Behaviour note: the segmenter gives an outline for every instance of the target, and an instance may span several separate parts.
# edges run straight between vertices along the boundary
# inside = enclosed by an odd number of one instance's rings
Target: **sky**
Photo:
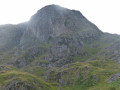
[[[90,21],[96,25],[97,25],[98,28],[104,32],[106,32],[120,34],[120,0],[0,0],[0,24],[17,24],[23,22],[28,21],[32,15],[34,15],[37,11],[38,10],[46,5],[52,4],[56,4],[69,9],[73,9],[78,10]]]

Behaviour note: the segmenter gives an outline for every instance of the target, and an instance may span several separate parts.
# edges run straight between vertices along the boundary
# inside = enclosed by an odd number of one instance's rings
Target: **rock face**
[[[86,45],[86,43],[91,44],[92,47],[92,43],[94,40],[98,40],[102,33],[97,27],[86,19],[79,11],[71,10],[55,5],[48,5],[50,6],[46,6],[41,9],[33,16],[28,24],[28,27],[24,33],[21,39],[20,44],[24,44],[29,43],[27,42],[33,43],[36,41],[42,43],[46,43],[51,45],[51,47],[49,49],[49,53],[46,58],[47,58],[46,60],[56,63],[53,65],[60,66],[65,65],[65,64],[73,62],[73,59],[69,58],[70,54],[71,56],[75,56],[79,55],[80,51],[80,49]]]
[[[23,67],[32,63],[36,57],[38,57],[42,55],[43,54],[45,54],[43,60],[50,62],[44,65],[39,62],[42,66],[47,66],[51,67],[56,66],[60,66],[58,67],[65,65],[69,63],[75,62],[75,58],[77,58],[81,61],[82,60],[83,62],[86,58],[86,60],[90,58],[93,59],[91,56],[95,58],[99,56],[101,56],[97,59],[105,59],[107,58],[118,62],[120,61],[119,52],[119,43],[120,37],[117,35],[106,34],[101,31],[93,24],[89,21],[78,11],[74,10],[70,10],[66,8],[61,7],[57,5],[48,5],[39,10],[36,14],[32,16],[29,22],[22,23],[17,25],[6,25],[0,26],[0,50],[1,54],[0,57],[3,61],[5,56],[1,53],[4,51],[6,52],[9,51],[13,51],[8,53],[12,54],[9,61],[10,64],[12,60],[12,64],[19,67]],[[33,47],[34,45],[33,52],[31,51],[30,50],[31,54],[30,53],[25,54],[29,49]],[[40,53],[44,51],[43,48],[44,49],[48,50],[47,51],[41,54]],[[42,50],[37,48],[42,46]],[[23,55],[20,57],[19,58],[19,53]],[[43,47],[44,45],[50,47]],[[18,53],[18,55],[15,55],[15,53]],[[35,56],[35,52],[37,53]]]
[[[28,48],[30,48],[34,46],[37,46],[41,44],[44,46],[45,44],[51,46],[48,48],[48,52],[45,57],[45,61],[46,60],[53,64],[48,66],[62,66],[66,64],[74,62],[74,61],[73,57],[82,56],[80,57],[88,55],[88,52],[87,52],[83,50],[81,53],[81,48],[82,48],[87,45],[88,45],[88,47],[92,48],[95,46],[94,43],[95,41],[100,40],[99,39],[103,33],[93,24],[86,19],[80,12],[75,10],[71,10],[61,7],[57,5],[48,5],[39,10],[36,14],[32,16],[29,22],[24,23],[16,25],[9,25],[1,26],[0,31],[1,32],[0,37],[0,41],[2,49],[7,47],[7,49],[10,48],[16,48],[23,52]],[[26,54],[19,58],[16,58],[15,63],[18,67],[23,67],[29,64],[37,57],[41,55],[42,54],[36,53],[39,54],[35,56],[34,54],[34,52],[30,54],[26,55]],[[36,47],[32,50],[35,51],[36,51],[37,47]],[[14,49],[14,50],[18,51],[15,49]],[[38,51],[39,53],[39,48]],[[35,58],[31,58],[32,57],[33,57]]]
[[[84,75],[88,76],[89,68],[92,65],[87,64],[87,66],[82,65],[85,69],[80,66],[82,66],[81,61],[82,62],[88,61],[93,60],[98,60],[105,61],[105,63],[110,60],[115,61],[120,64],[120,36],[107,33],[104,33],[100,30],[94,24],[89,21],[83,16],[81,12],[74,10],[70,10],[66,8],[61,7],[57,5],[48,5],[39,10],[36,14],[31,17],[30,21],[23,23],[15,25],[4,25],[0,26],[0,69],[1,73],[5,73],[1,70],[9,71],[10,70],[14,67],[17,68],[22,69],[20,70],[31,72],[40,75],[45,75],[46,80],[56,82],[63,86],[67,84],[66,79],[70,82],[69,76],[75,80],[76,81],[75,77],[79,78],[81,74],[84,81],[85,78],[86,84],[90,84]],[[40,84],[38,82],[36,83],[35,84],[32,80],[29,82],[33,82],[33,84],[25,83],[20,81],[24,79],[24,77],[19,81],[18,79],[17,81],[13,79],[10,83],[6,85],[5,90],[19,90],[17,87],[20,87],[20,90],[36,90],[34,88],[34,86],[38,83],[37,88],[38,88]],[[89,80],[96,82],[98,82],[99,78],[95,75],[90,76]],[[105,68],[104,63],[97,63],[93,61],[95,66],[99,65],[102,71],[104,66]],[[47,84],[43,83],[47,86],[41,86],[38,90],[48,90]],[[109,80],[111,81],[109,82],[116,80],[120,75],[118,74],[112,77],[114,78]],[[76,63],[76,65],[71,68],[71,67],[69,67],[69,66],[74,63]],[[79,62],[80,67],[76,67],[77,64],[76,62]],[[0,89],[3,84],[0,80]],[[8,65],[13,66],[9,70]],[[15,76],[21,75],[14,72],[12,72],[17,75]],[[10,77],[1,77],[5,79]],[[5,67],[1,65],[5,65],[7,67]],[[73,73],[76,69],[76,71],[73,75]],[[28,76],[28,82],[30,78]],[[64,68],[68,66],[69,68]],[[99,69],[95,67],[94,69]],[[47,87],[47,88],[44,89],[42,88]],[[66,70],[68,70],[67,74]],[[81,69],[83,72],[81,73]],[[7,73],[9,74],[9,72],[5,72]],[[87,72],[84,73],[86,70]],[[62,77],[67,76],[64,78]],[[20,76],[24,76],[24,74],[23,75]]]
[[[114,44],[118,46],[113,46],[108,45],[106,46],[106,44],[114,41],[117,41],[119,36],[113,35],[109,35],[105,34],[101,31],[93,24],[89,21],[78,11],[74,10],[70,10],[66,8],[61,7],[57,5],[48,5],[39,10],[36,14],[32,16],[29,22],[22,23],[17,25],[8,25],[0,26],[0,50],[1,52],[6,50],[7,52],[8,50],[13,51],[10,53],[20,53],[17,55],[13,54],[9,61],[10,64],[12,59],[12,64],[19,67],[23,67],[32,63],[36,57],[43,55],[41,54],[45,54],[43,60],[50,62],[44,65],[40,63],[42,62],[37,61],[43,66],[47,66],[46,65],[50,67],[57,66],[61,66],[65,65],[69,63],[75,62],[75,58],[77,58],[81,60],[88,59],[95,54],[102,55],[104,60],[107,56],[108,57],[106,53],[110,53],[111,55],[109,47],[113,49],[110,49],[116,53],[118,52],[115,47],[119,46],[116,44]],[[110,58],[109,59],[118,61],[119,63],[119,56]],[[107,49],[107,48],[109,49],[104,52],[100,52],[103,54],[98,53],[99,51],[103,49]],[[29,52],[29,48],[33,47],[34,45],[34,47],[30,53],[25,54],[26,52]],[[101,48],[100,43],[104,45],[105,43],[106,48]],[[46,48],[47,52],[42,53]],[[1,55],[1,57],[4,61],[4,56]],[[42,46],[42,50],[37,48]],[[22,54],[25,53],[20,57],[19,58],[19,54]],[[108,39],[112,37],[117,39],[112,39]],[[43,45],[50,47],[44,47],[43,49]],[[107,39],[109,41],[106,43]]]
[[[21,43],[24,43],[30,39],[30,36],[36,40],[37,40],[41,42],[49,42],[50,39],[61,36],[61,35],[72,34],[76,32],[84,32],[85,34],[85,31],[90,34],[85,37],[89,37],[88,38],[95,35],[98,36],[101,32],[98,28],[87,20],[79,11],[71,10],[55,5],[48,5],[50,6],[46,6],[41,9],[33,16],[32,16],[30,21],[28,25],[28,27],[23,36],[21,40]]]
[[[26,28],[26,23],[21,23],[23,24],[13,25],[6,25],[0,26],[0,51],[3,50],[1,51],[6,50],[7,50],[16,46],[20,44],[20,41],[24,31]]]
[[[15,65],[15,66],[21,68],[19,67],[23,67],[27,65],[33,61],[36,57],[41,55],[45,53],[47,50],[45,48],[39,47],[34,47],[30,49],[26,52],[25,52],[24,56],[21,57],[16,60]]]

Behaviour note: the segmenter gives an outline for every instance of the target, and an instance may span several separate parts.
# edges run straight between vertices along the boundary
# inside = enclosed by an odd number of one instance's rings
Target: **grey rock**
[[[72,57],[82,56],[80,57],[86,56],[89,54],[88,53],[81,49],[86,45],[87,45],[91,48],[94,48],[94,41],[97,41],[103,34],[94,24],[89,21],[83,16],[81,12],[75,10],[71,10],[61,7],[57,5],[48,5],[39,10],[38,11],[35,15],[32,16],[29,22],[23,23],[16,25],[9,25],[1,26],[0,28],[0,32],[3,34],[0,34],[0,44],[1,50],[5,51],[5,49],[8,50],[8,48],[12,51],[14,47],[14,56],[17,55],[16,49],[20,51],[22,54],[22,52],[25,53],[22,57],[16,58],[10,58],[12,59],[8,62],[12,61],[13,64],[18,67],[23,67],[32,63],[35,58],[43,54],[44,53],[40,54],[39,52],[44,52],[40,49],[36,49],[32,51],[29,51],[29,53],[26,53],[27,49],[28,49],[34,46],[36,47],[37,46],[40,44],[49,44],[50,46],[50,48],[48,48],[48,51],[45,57],[45,60],[49,61],[53,64],[47,64],[50,66],[59,66],[59,67],[67,64],[70,63],[74,62],[73,58],[69,58]],[[46,65],[41,63],[40,65],[43,66],[48,66]]]
[[[0,71],[4,70],[8,70],[10,69],[5,66],[0,66]]]
[[[105,59],[107,56],[108,59],[120,62],[120,57],[119,53],[120,49],[120,37],[119,35],[115,35],[109,34],[104,33],[100,30],[92,23],[83,16],[81,12],[74,10],[70,10],[66,8],[61,7],[57,5],[49,5],[44,7],[37,11],[37,13],[31,17],[30,21],[23,23],[15,25],[6,25],[0,26],[0,53],[9,52],[7,51],[13,50],[14,54],[11,54],[11,58],[9,60],[9,64],[12,64],[18,67],[23,67],[29,65],[38,57],[46,53],[44,59],[50,62],[49,64],[40,63],[39,66],[40,66],[44,67],[48,65],[50,67],[55,66],[60,67],[67,64],[74,62],[74,58],[79,56],[81,58],[90,56],[88,51],[84,49],[86,45],[89,48],[94,49],[100,47],[102,47],[101,50],[105,49],[106,50],[102,52],[99,51],[94,54],[98,54],[102,58],[100,59]],[[44,47],[44,44],[51,46],[44,50],[40,49],[37,48],[41,43]],[[111,44],[104,48],[104,47],[98,45],[100,44],[104,44],[105,42],[105,46],[108,43],[112,42],[115,41],[111,46]],[[27,50],[33,47],[33,45],[36,49],[27,52]],[[9,56],[9,54],[4,56],[0,54],[0,57],[4,59],[3,57],[5,57]],[[20,53],[25,53],[21,57],[17,57]],[[97,55],[91,55],[92,56],[91,58]],[[19,53],[17,51],[18,49]]]
[[[7,86],[5,86],[4,90],[33,90],[34,89],[33,86],[27,83],[22,83],[24,82],[13,80],[15,81],[11,81]]]
[[[28,49],[22,57],[16,59],[16,62],[15,60],[14,65],[20,68],[25,66],[31,63],[36,57],[40,56],[46,52],[47,52],[47,49],[43,47],[33,47],[29,49]]]
[[[108,81],[106,82],[110,83],[115,81],[120,78],[120,73],[119,73],[112,75]]]

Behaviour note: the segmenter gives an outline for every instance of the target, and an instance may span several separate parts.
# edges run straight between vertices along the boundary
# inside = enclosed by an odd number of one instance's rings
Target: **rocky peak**
[[[52,4],[53,5],[48,5],[44,7],[37,11],[39,12],[36,13],[45,12],[43,11],[50,12],[48,11],[53,12],[61,12],[59,13],[64,12],[69,9],[62,7],[58,5]]]
[[[23,43],[27,41],[31,40],[30,37],[30,35],[32,39],[42,42],[48,42],[49,38],[53,38],[58,37],[64,34],[65,35],[74,34],[72,33],[81,32],[87,32],[89,34],[97,34],[101,32],[97,27],[86,19],[80,12],[75,10],[71,10],[61,7],[57,5],[49,5],[44,7],[39,10],[38,11],[35,15],[32,16],[29,22],[27,30],[25,32],[21,41],[21,43]]]
[[[36,14],[32,16],[30,21],[32,22],[36,22],[40,23],[43,18],[45,20],[46,18],[46,20],[55,18],[56,17],[61,14],[65,13],[68,9],[66,9],[57,5],[50,5],[46,6],[37,11],[37,13]]]

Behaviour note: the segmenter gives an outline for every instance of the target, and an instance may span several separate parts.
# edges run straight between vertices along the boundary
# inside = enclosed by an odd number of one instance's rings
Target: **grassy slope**
[[[110,77],[112,75],[116,73],[120,72],[120,65],[115,63],[111,61],[96,60],[94,61],[86,61],[81,63],[79,62],[73,63],[66,67],[56,68],[54,68],[50,74],[49,83],[46,82],[39,77],[44,76],[42,75],[44,71],[43,68],[37,67],[30,68],[29,70],[31,69],[30,73],[21,72],[21,71],[16,69],[16,68],[10,66],[6,67],[10,69],[8,70],[6,70],[0,71],[0,86],[3,88],[9,83],[14,80],[20,80],[24,83],[26,82],[34,86],[34,88],[36,88],[42,86],[43,90],[78,90],[113,90],[116,88],[119,90],[120,88],[119,84],[120,82],[119,78],[117,81],[116,81],[112,83],[107,83],[107,81]],[[65,83],[66,82],[68,83],[64,86],[59,87],[55,86],[58,84],[52,84],[53,82],[55,83],[59,83],[59,79],[62,79]],[[61,78],[59,78],[58,73],[61,75]],[[56,79],[57,77],[58,79]],[[31,73],[33,74],[30,74]]]
[[[94,60],[96,61],[87,61],[83,63],[75,63],[70,65],[70,67],[64,68],[63,70],[63,68],[55,70],[53,70],[57,72],[55,72],[50,74],[52,75],[50,76],[54,81],[54,76],[55,78],[58,74],[58,73],[62,73],[62,80],[68,83],[67,84],[63,87],[61,87],[61,90],[111,90],[115,88],[117,88],[119,90],[120,86],[119,85],[120,80],[118,80],[112,83],[107,83],[107,81],[110,77],[112,75],[118,72],[120,72],[120,68],[119,64],[117,64],[113,62],[109,61],[109,62],[98,60]],[[60,71],[58,72],[57,71]]]
[[[97,41],[98,47],[96,48],[88,48],[88,46],[86,46],[82,49],[81,50],[88,52],[88,56],[82,57],[74,57],[75,63],[72,64],[68,67],[54,68],[52,73],[51,71],[50,75],[49,82],[52,82],[59,83],[59,79],[61,79],[68,84],[63,87],[61,87],[61,90],[87,90],[85,89],[94,90],[114,90],[116,87],[118,90],[120,89],[119,82],[120,84],[120,80],[116,80],[118,81],[112,83],[108,83],[106,82],[109,78],[112,75],[118,72],[120,72],[120,65],[110,61],[102,61],[97,59],[101,59],[98,52],[103,52],[105,48],[113,44],[116,42],[118,37],[112,37],[111,39],[111,35],[106,36],[106,34],[104,38],[103,36],[98,43]],[[17,70],[16,68],[7,66],[8,69],[4,71],[1,71],[0,74],[0,86],[4,86],[11,81],[15,79],[19,79],[23,81],[23,82],[27,82],[31,84],[32,84],[33,81],[31,80],[33,79],[38,82],[35,83],[42,83],[43,87],[48,90],[48,88],[52,90],[54,89],[56,90],[56,88],[52,85],[48,83],[47,83],[40,79],[44,77],[44,74],[46,70],[46,68],[35,66],[32,67],[28,66],[22,69],[22,72]],[[35,65],[34,63],[38,61],[40,61],[44,63],[48,63],[50,62],[46,62],[41,58],[45,55],[43,54],[43,56],[38,57],[34,62],[33,60],[32,64]],[[7,52],[8,56],[0,63],[3,63],[9,61],[10,56],[9,52]],[[94,61],[87,61],[91,56],[96,55],[96,60]],[[47,48],[50,46],[48,45],[42,45],[42,47]],[[57,76],[59,74],[57,73],[62,73],[62,74],[61,78]],[[96,77],[97,81],[92,78]],[[29,73],[24,73],[23,71],[27,72]],[[80,61],[85,61],[83,62],[78,62]],[[11,77],[8,79],[9,75]],[[35,84],[36,88],[40,85],[36,86]],[[4,55],[6,55],[5,53]],[[21,56],[23,56],[22,54]],[[58,87],[57,89],[59,89]],[[40,46],[41,48],[41,45]]]
[[[19,81],[24,84],[26,83],[32,86],[33,86],[34,89],[32,90],[36,89],[34,90],[42,90],[40,89],[45,90],[54,90],[55,89],[56,90],[56,88],[51,84],[44,81],[40,78],[36,76],[31,74],[18,71],[12,71],[14,70],[10,71],[1,71],[0,74],[0,87],[3,89],[11,82],[15,80],[18,81]],[[37,88],[39,87],[42,89]]]

